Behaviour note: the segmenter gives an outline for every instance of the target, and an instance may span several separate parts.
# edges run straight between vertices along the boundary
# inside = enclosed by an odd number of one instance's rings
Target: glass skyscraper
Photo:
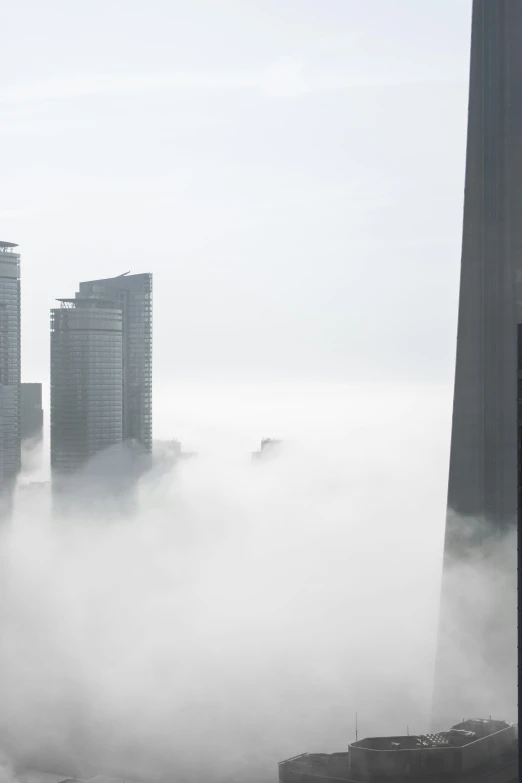
[[[150,454],[152,449],[152,274],[137,274],[80,283],[75,298],[59,300],[62,306],[51,311],[51,464],[54,476],[74,474],[94,456],[112,446],[125,444],[134,446],[132,453]]]
[[[21,337],[20,322],[20,255],[14,250],[18,245],[8,242],[0,242],[0,489],[8,491],[13,487],[20,469],[21,459],[20,424]]]
[[[152,273],[127,274],[112,278],[89,281],[80,283],[78,296],[110,299],[119,303],[122,309],[123,329],[123,439],[133,441],[147,453],[152,453]]]
[[[112,301],[84,298],[60,299],[61,307],[51,310],[51,464],[54,477],[75,473],[100,451],[122,442],[123,430],[123,340],[121,307]]]

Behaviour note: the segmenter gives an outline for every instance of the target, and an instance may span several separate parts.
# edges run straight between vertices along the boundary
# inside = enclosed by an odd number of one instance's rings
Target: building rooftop
[[[132,273],[128,271],[118,275],[111,277],[94,279],[80,282],[80,290],[93,285],[104,285],[110,288],[118,288],[120,287],[125,290],[140,290],[140,283],[147,279],[152,278],[152,273],[145,272],[137,273]]]
[[[481,719],[471,719],[455,725],[447,731],[417,735],[412,735],[392,737],[381,737],[367,738],[354,743],[354,746],[371,750],[397,750],[448,747],[461,747],[503,730],[510,728],[510,724],[503,720]]]
[[[3,241],[0,241],[0,250],[10,250],[17,247],[19,246],[17,244]]]
[[[518,742],[516,727],[504,721],[489,720],[468,720],[455,725],[446,731],[432,734],[378,737],[368,737],[350,744],[347,752],[332,754],[304,754],[279,763],[279,783],[291,783],[306,779],[307,783],[323,783],[326,779],[356,783],[378,783],[385,778],[390,781],[414,780],[435,774],[448,775],[454,780],[470,774],[473,769],[478,775],[487,775],[490,783],[495,780],[498,772],[504,782],[512,779],[509,775],[516,769]]]

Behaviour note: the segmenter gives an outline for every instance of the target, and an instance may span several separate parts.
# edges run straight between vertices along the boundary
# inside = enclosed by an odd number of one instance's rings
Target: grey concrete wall
[[[468,137],[458,333],[441,615],[435,691],[434,728],[454,721],[457,717],[509,709],[510,692],[516,705],[516,650],[513,645],[515,616],[499,623],[499,607],[490,599],[496,580],[478,587],[479,594],[455,606],[456,572],[466,560],[477,570],[469,574],[469,589],[477,589],[475,575],[501,535],[516,528],[517,495],[517,282],[522,276],[522,0],[474,0],[470,80]],[[502,597],[515,606],[515,578]],[[482,608],[479,612],[464,610],[479,602]],[[464,575],[458,589],[465,592]]]

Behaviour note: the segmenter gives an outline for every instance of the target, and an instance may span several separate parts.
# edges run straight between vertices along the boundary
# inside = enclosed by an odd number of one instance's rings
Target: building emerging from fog
[[[108,299],[118,302],[122,312],[123,338],[123,438],[140,444],[147,453],[152,453],[152,273],[132,275],[128,274],[113,278],[90,281],[80,283],[78,296]]]
[[[8,242],[0,242],[0,488],[3,499],[9,496],[20,470],[21,460],[20,415],[21,336],[20,295],[20,255],[14,250],[18,245]]]
[[[271,456],[275,456],[280,450],[281,445],[281,441],[269,438],[266,438],[261,441],[261,445],[260,450],[252,453],[252,459],[255,461],[267,458]]]
[[[152,449],[152,274],[138,274],[81,283],[74,298],[60,300],[61,306],[51,311],[51,465],[54,477],[74,474],[96,455],[125,443],[135,447],[126,456],[132,460],[132,454],[150,454]],[[129,472],[124,463],[120,461],[120,469]]]
[[[514,553],[517,512],[517,436],[522,398],[522,382],[517,379],[517,325],[522,319],[522,0],[474,0],[473,11],[467,157],[458,335],[440,629],[435,692],[435,721],[445,721],[450,714],[479,710],[481,699],[497,710],[516,705],[516,565]],[[511,558],[492,557],[510,531],[513,538],[506,550]],[[482,580],[488,567],[487,581]]]
[[[21,441],[41,440],[43,436],[43,419],[42,396],[42,383],[22,383],[20,389],[20,405]]]
[[[75,298],[59,300],[62,306],[51,311],[51,465],[54,475],[74,473],[96,454],[104,449],[122,442],[123,426],[123,341],[121,308],[111,301]]]

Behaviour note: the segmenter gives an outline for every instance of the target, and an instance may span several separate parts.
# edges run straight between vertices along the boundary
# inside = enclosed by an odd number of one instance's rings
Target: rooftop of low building
[[[280,763],[280,781],[292,780],[292,774],[305,774],[310,783],[315,780],[364,781],[377,780],[379,769],[382,773],[386,767],[389,779],[399,779],[406,774],[406,764],[409,758],[412,769],[416,769],[415,775],[423,777],[432,771],[426,762],[438,757],[442,763],[445,757],[449,762],[473,742],[480,746],[488,736],[495,741],[491,747],[488,741],[487,766],[492,769],[513,765],[516,758],[516,727],[502,720],[482,719],[472,719],[456,724],[446,731],[435,733],[373,737],[367,737],[350,744],[348,752],[330,754],[314,753],[297,756]],[[290,770],[291,778],[287,778],[286,770]],[[485,761],[479,762],[484,767]],[[424,750],[430,751],[423,755]],[[435,751],[441,750],[441,755]]]

